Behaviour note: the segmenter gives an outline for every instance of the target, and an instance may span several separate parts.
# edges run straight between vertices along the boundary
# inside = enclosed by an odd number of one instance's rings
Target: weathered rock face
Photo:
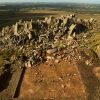
[[[18,35],[18,23],[16,23],[14,27],[14,35]]]
[[[77,50],[78,44],[76,38],[75,40],[75,35],[78,33],[84,32],[85,31],[91,27],[93,20],[94,19],[90,19],[90,21],[85,20],[78,18],[73,14],[73,15],[68,16],[52,17],[54,16],[47,17],[43,20],[39,20],[33,21],[34,20],[28,21],[23,21],[21,20],[14,25],[13,24],[10,28],[9,26],[2,28],[2,30],[0,33],[0,48],[1,50],[5,50],[5,48],[11,49],[18,53],[17,54],[20,56],[15,57],[17,60],[22,60],[17,57],[21,56],[21,52],[22,53],[25,55],[26,58],[23,58],[23,61],[27,67],[31,67],[35,64],[44,62],[46,59],[50,59],[54,58],[56,59],[55,62],[58,63],[59,63],[60,59],[64,57],[65,57],[65,60],[70,60],[73,58],[77,58],[78,60],[78,55],[79,57]],[[62,55],[62,54],[55,57],[52,57],[52,55],[56,55],[56,53],[61,51],[61,50],[65,49],[65,55]],[[46,57],[46,53],[47,55],[51,55],[51,57],[49,56]],[[11,61],[13,61],[13,57],[12,56]],[[15,54],[14,56],[16,56]]]

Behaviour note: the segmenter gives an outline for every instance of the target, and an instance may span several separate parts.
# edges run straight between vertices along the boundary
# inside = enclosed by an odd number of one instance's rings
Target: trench
[[[13,97],[14,98],[18,98],[20,89],[24,76],[26,68],[23,68],[22,71],[18,84],[16,88],[15,93]]]
[[[12,73],[9,71],[6,72],[0,76],[0,91],[1,93],[4,89],[8,88],[9,82],[12,76]]]
[[[17,97],[17,93],[19,92],[17,92],[21,84],[22,79],[25,71],[25,68],[23,69],[18,68],[17,66],[13,66],[13,68],[11,65],[11,69],[9,69],[3,73],[0,77],[0,100],[9,100],[7,99],[12,100],[12,98],[16,98]]]

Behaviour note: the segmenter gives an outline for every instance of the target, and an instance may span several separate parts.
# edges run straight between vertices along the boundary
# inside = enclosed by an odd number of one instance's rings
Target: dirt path
[[[12,100],[10,99],[14,97],[17,86],[22,72],[22,69],[18,68],[18,66],[13,66],[13,70],[10,69],[9,71],[5,72],[5,74],[4,75],[0,77],[0,100]]]
[[[84,100],[86,99],[85,88],[82,82],[78,71],[76,67],[65,62],[56,63],[52,62],[48,62],[50,63],[45,63],[33,68],[30,68],[26,69],[26,70],[21,87],[20,86],[18,97],[21,98],[27,98],[28,100],[33,98],[36,99],[66,99],[75,100],[79,99]]]

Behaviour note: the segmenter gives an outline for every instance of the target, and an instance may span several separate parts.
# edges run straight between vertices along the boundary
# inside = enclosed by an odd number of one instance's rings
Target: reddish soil
[[[18,98],[24,98],[28,100],[33,98],[36,99],[56,99],[54,100],[61,99],[68,99],[73,100],[73,98],[77,100],[77,98],[82,100],[86,99],[85,88],[81,79],[80,74],[78,71],[77,67],[73,65],[71,65],[66,62],[63,61],[59,63],[49,62],[48,64],[47,62],[36,67],[31,68],[27,68],[25,72],[23,80],[20,89]]]

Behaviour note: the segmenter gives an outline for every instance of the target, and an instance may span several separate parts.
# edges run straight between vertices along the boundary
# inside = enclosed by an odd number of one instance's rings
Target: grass
[[[0,71],[4,70],[5,68],[4,64],[4,60],[9,60],[10,56],[10,53],[6,50],[2,51],[0,53]]]
[[[22,53],[17,52],[17,50],[4,50],[0,52],[0,69],[1,71],[5,69],[5,60],[10,61],[10,59],[13,55],[17,56],[21,54]]]
[[[84,46],[90,49],[91,50],[93,50],[98,56],[100,60],[100,47],[99,49],[100,45],[100,33],[98,32],[95,33],[90,33],[88,37],[87,35],[87,38],[83,39],[81,37],[80,41],[80,45]]]

